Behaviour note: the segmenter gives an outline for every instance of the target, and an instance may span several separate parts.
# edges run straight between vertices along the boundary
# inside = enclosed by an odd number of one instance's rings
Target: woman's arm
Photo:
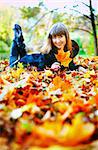
[[[79,46],[77,42],[73,40],[71,40],[72,42],[72,52],[70,57],[73,58],[79,53]]]

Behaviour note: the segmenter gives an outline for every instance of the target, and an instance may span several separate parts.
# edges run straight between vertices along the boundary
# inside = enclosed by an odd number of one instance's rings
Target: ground
[[[11,149],[16,150],[32,150],[36,149],[63,150],[78,150],[82,149],[89,150],[97,150],[98,146],[98,56],[91,58],[83,58],[79,57],[74,60],[76,64],[80,64],[86,68],[86,72],[80,71],[73,71],[69,72],[64,70],[55,72],[49,68],[42,71],[37,71],[37,68],[28,66],[25,69],[22,64],[19,63],[17,68],[8,68],[8,61],[6,60],[0,62],[0,117],[0,145],[2,145],[1,150],[7,150]]]

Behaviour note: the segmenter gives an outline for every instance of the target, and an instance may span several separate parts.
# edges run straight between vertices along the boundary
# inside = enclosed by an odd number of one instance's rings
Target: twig
[[[72,29],[81,30],[87,32],[92,35],[93,35],[93,33],[86,29],[80,28],[74,28]]]

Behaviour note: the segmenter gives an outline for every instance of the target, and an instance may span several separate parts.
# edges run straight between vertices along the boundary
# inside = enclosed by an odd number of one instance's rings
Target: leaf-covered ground
[[[87,71],[85,72],[74,71],[70,72],[64,71],[59,71],[55,72],[50,69],[46,69],[38,72],[36,68],[28,66],[27,68],[23,68],[22,64],[18,64],[17,68],[8,68],[8,61],[1,61],[0,64],[0,150],[10,150],[8,149],[17,150],[35,150],[39,149],[56,150],[78,150],[83,149],[87,150],[91,149],[97,150],[98,146],[98,57],[88,58],[84,59],[80,57],[75,60],[76,64],[81,64],[85,67]]]

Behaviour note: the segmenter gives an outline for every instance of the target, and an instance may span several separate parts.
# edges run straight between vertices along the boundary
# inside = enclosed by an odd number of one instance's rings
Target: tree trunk
[[[92,4],[91,0],[89,0],[90,5],[90,9],[91,21],[93,31],[94,39],[95,51],[95,55],[97,55],[98,57],[98,46],[97,39],[96,28],[94,14],[92,8]]]

